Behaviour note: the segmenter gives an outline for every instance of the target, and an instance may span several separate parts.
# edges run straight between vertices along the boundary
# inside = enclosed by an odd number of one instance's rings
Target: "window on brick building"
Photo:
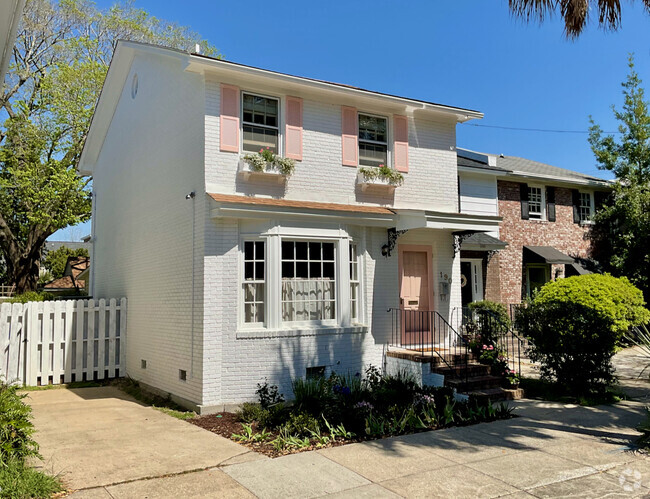
[[[528,186],[528,214],[530,219],[543,219],[545,210],[545,195],[543,187]]]
[[[380,165],[387,165],[387,151],[388,147],[387,118],[363,114],[358,114],[359,131],[358,136],[359,158],[359,164],[362,166],[376,167]]]
[[[282,321],[287,322],[322,321],[336,319],[336,281],[335,242],[283,240],[281,244],[281,275],[282,279],[281,292]]]
[[[579,209],[580,221],[582,222],[591,220],[593,213],[592,193],[587,192],[580,192],[579,199]]]
[[[265,241],[244,241],[244,280],[243,285],[244,319],[244,323],[264,323],[265,317],[265,285],[266,281],[265,262]]]
[[[262,149],[270,148],[275,154],[279,153],[278,147],[279,127],[279,100],[277,99],[244,93],[242,96],[242,128],[243,150],[247,152],[258,152]]]

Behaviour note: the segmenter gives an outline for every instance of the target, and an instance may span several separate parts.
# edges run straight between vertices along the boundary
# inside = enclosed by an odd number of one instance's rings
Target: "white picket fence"
[[[113,299],[107,300],[69,300],[38,302],[19,304],[1,303],[0,308],[0,373],[7,381],[20,383],[29,386],[99,380],[124,376],[125,371],[126,321],[126,297],[119,300]]]

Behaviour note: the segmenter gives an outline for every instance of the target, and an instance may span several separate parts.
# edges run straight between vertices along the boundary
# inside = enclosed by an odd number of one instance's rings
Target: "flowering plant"
[[[283,175],[290,176],[293,172],[295,168],[295,160],[278,156],[268,147],[260,149],[258,153],[251,153],[244,155],[242,159],[249,164],[252,170],[258,172],[263,172],[269,164]]]
[[[510,386],[518,386],[521,380],[521,376],[514,370],[512,370],[507,367],[506,367],[503,373],[504,376],[507,382]]]
[[[399,186],[403,184],[404,178],[402,174],[395,170],[381,163],[378,167],[360,168],[359,172],[360,172],[366,181],[378,179],[386,180],[390,185]]]

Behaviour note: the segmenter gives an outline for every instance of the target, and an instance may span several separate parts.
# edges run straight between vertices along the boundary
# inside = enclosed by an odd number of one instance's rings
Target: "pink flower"
[[[260,151],[260,153],[263,152],[263,149],[260,149],[259,153]]]
[[[492,346],[491,344],[488,349],[491,350],[495,349],[494,348],[493,344]]]
[[[488,349],[487,345],[484,344],[482,348],[483,350],[487,350]]]

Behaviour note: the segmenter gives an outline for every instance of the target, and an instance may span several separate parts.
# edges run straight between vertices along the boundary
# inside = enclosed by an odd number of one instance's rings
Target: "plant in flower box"
[[[295,168],[295,160],[288,158],[283,158],[277,155],[268,147],[260,149],[258,153],[250,153],[243,156],[243,161],[247,163],[254,172],[264,172],[268,169],[276,170],[283,175],[287,176],[291,176]]]
[[[385,181],[392,186],[399,186],[403,184],[404,178],[402,174],[395,170],[381,163],[378,167],[362,167],[359,171],[366,182],[371,182],[375,180],[380,180]]]

